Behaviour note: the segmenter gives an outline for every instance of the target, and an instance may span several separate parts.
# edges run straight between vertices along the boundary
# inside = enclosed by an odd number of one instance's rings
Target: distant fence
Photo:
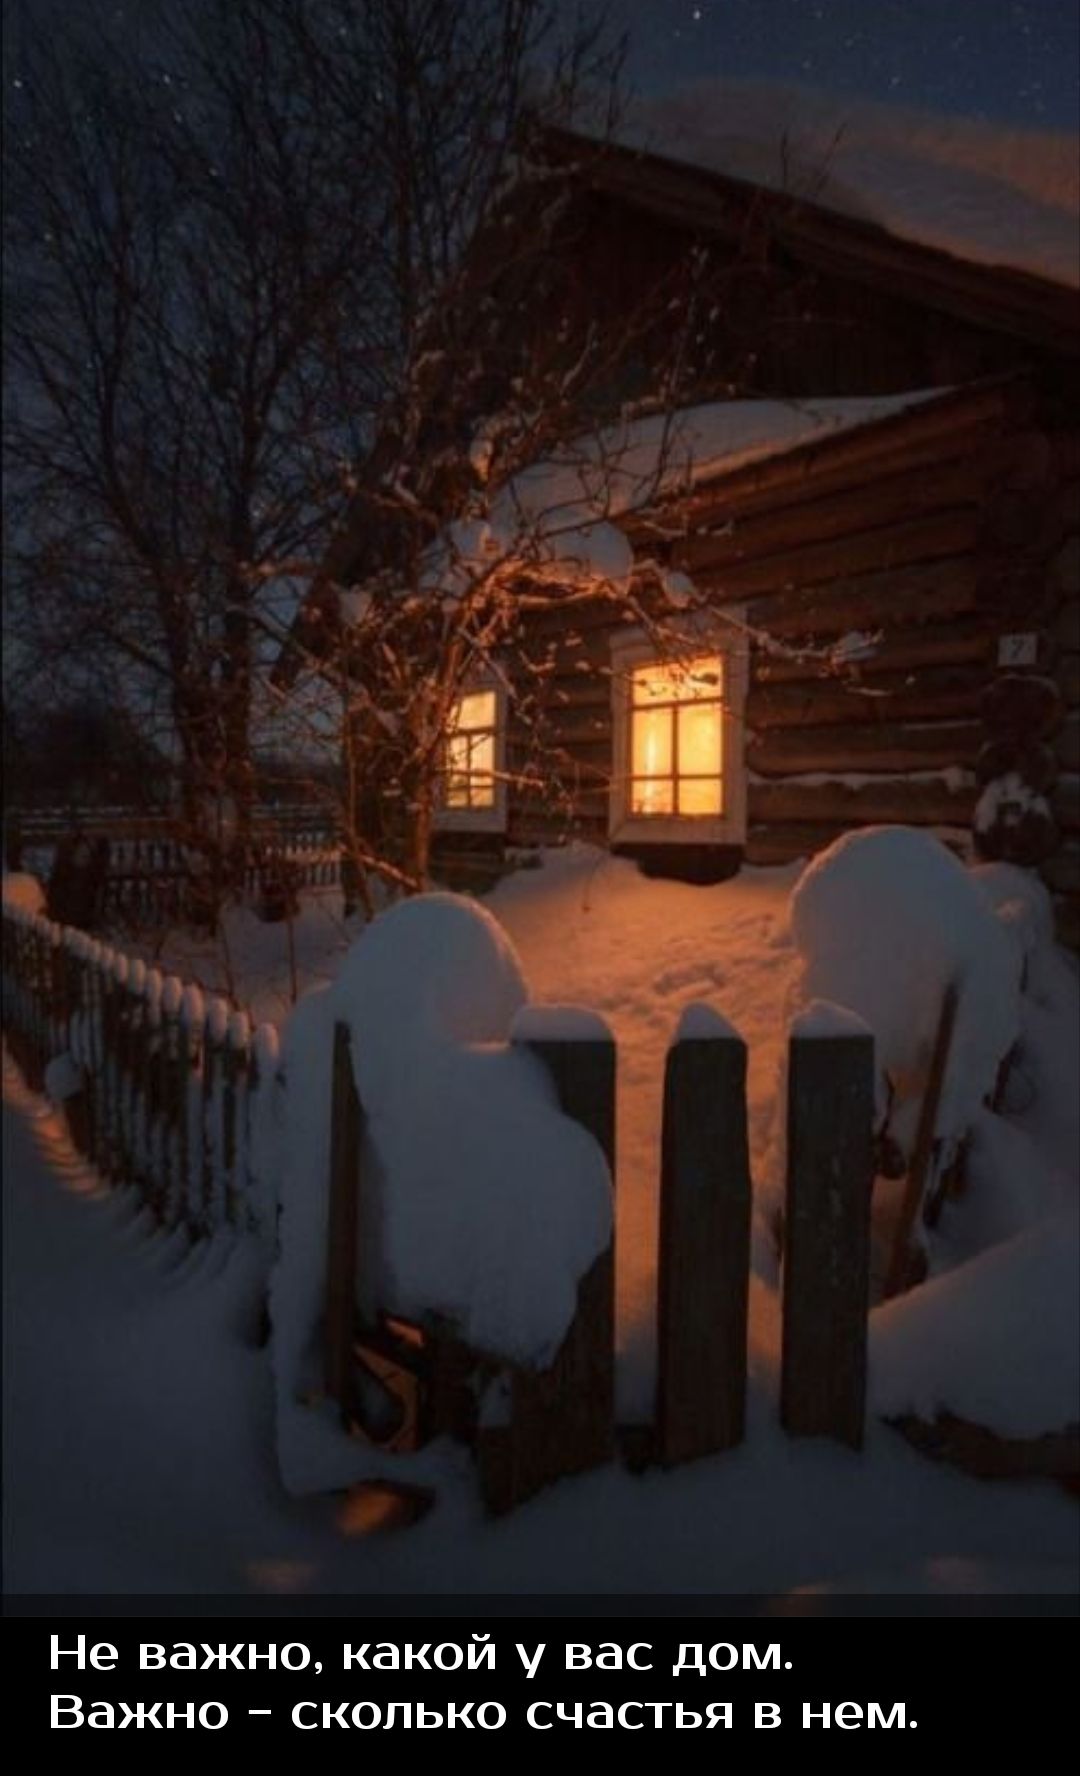
[[[324,1341],[324,1390],[374,1446],[385,1450],[391,1479],[394,1454],[449,1434],[472,1445],[487,1508],[505,1512],[551,1481],[622,1457],[630,1466],[670,1465],[735,1447],[745,1433],[751,1223],[744,1042],[723,1019],[700,1008],[685,1018],[667,1055],[663,1104],[657,1314],[657,1390],[651,1423],[619,1426],[615,1413],[615,1249],[603,1251],[579,1285],[576,1316],[551,1368],[540,1374],[469,1348],[445,1321],[412,1325],[385,1311],[363,1324],[357,1318],[356,1260],[365,1237],[364,1112],[355,1086],[346,1025],[335,1027],[331,1093]],[[202,1236],[224,1226],[271,1229],[275,1209],[263,1170],[265,1091],[277,1066],[278,1034],[269,1025],[252,1032],[244,1015],[77,932],[10,906],[3,907],[3,966],[7,1036],[32,1085],[66,1099],[72,1135],[106,1178],[136,1188],[161,1222]],[[873,1038],[829,1022],[793,1026],[789,1049],[780,1416],[789,1435],[824,1435],[858,1448],[864,1427],[873,1149]],[[553,1081],[558,1104],[593,1135],[607,1159],[615,1188],[615,1043],[604,1034],[568,1039],[561,1023],[545,1038],[543,1008],[534,1008],[526,1041]],[[407,1438],[365,1422],[363,1372],[409,1402]],[[493,1387],[506,1406],[495,1418],[478,1408]],[[64,1055],[70,1078],[50,1074]]]
[[[248,1019],[225,1003],[101,944],[82,933],[5,904],[1,918],[5,1035],[30,1084],[64,1101],[74,1142],[108,1181],[135,1188],[163,1226],[184,1226],[194,1238],[228,1227],[271,1231],[272,1207],[260,1158],[257,1122],[276,1063],[278,1040],[274,1026],[250,1027]]]
[[[74,915],[85,924],[162,927],[198,915],[207,875],[207,858],[177,832],[176,818],[166,814],[146,814],[120,807],[85,810],[9,810],[5,818],[5,862],[8,869],[26,869],[47,879],[62,843],[78,833],[90,848],[84,906]],[[298,891],[339,886],[341,879],[341,843],[324,810],[302,806],[258,807],[253,814],[250,838],[241,863],[232,875],[232,885],[250,903],[277,901],[284,910]]]

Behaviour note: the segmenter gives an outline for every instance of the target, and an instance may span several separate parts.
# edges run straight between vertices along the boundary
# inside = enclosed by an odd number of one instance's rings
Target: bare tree
[[[8,455],[13,493],[6,542],[22,661],[80,689],[89,675],[175,746],[185,826],[211,849],[214,811],[226,807],[243,828],[252,793],[252,702],[269,638],[283,628],[296,595],[289,562],[318,558],[341,516],[360,461],[392,411],[403,450],[410,438],[423,338],[437,294],[507,179],[534,76],[565,97],[592,59],[598,38],[590,26],[560,55],[547,0],[366,0],[169,0],[131,42],[110,33],[104,9],[72,8],[41,26],[27,7],[17,36],[16,89],[6,110]]]
[[[636,294],[620,287],[605,298],[593,280],[585,221],[567,205],[567,180],[527,155],[518,184],[492,211],[441,287],[441,302],[415,340],[402,399],[389,407],[345,531],[316,574],[304,621],[292,629],[280,685],[280,721],[294,732],[298,751],[314,752],[319,736],[344,748],[348,773],[338,809],[362,894],[370,902],[368,875],[407,893],[429,881],[437,814],[454,800],[455,756],[470,744],[456,729],[463,698],[480,685],[497,688],[514,745],[483,772],[538,807],[574,811],[577,766],[559,744],[560,712],[550,684],[555,650],[581,644],[578,626],[601,605],[610,624],[631,623],[648,633],[656,653],[677,665],[701,656],[710,627],[729,631],[732,619],[646,555],[633,556],[623,522],[678,499],[692,474],[682,408],[710,388],[734,393],[729,365],[703,363],[699,343],[741,269],[739,250],[716,259],[693,243]],[[594,789],[610,788],[609,766],[597,768]]]

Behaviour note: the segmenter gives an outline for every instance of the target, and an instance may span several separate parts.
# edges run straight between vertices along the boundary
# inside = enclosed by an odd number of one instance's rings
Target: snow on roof
[[[855,430],[942,397],[948,389],[932,389],[885,396],[859,396],[804,399],[750,399],[715,402],[623,421],[592,436],[580,438],[515,477],[506,491],[526,510],[550,509],[554,503],[588,502],[593,515],[620,516],[642,508],[660,494],[671,494],[838,433]]]
[[[637,103],[618,134],[625,145],[806,199],[834,212],[879,225],[893,235],[931,247],[968,262],[1017,269],[1069,287],[1080,286],[1080,159],[1073,133],[1020,129],[964,117],[950,117],[777,83],[715,80],[698,82],[662,98]]]
[[[633,551],[616,522],[708,480],[814,442],[879,421],[942,397],[950,391],[938,389],[892,395],[800,400],[763,399],[719,402],[631,419],[575,439],[521,471],[492,491],[487,511],[455,520],[427,553],[421,570],[420,591],[452,600],[466,596],[478,579],[506,565],[529,565],[570,584],[589,579],[626,584],[633,570]],[[341,607],[345,622],[356,621],[366,606],[345,594]]]
[[[474,511],[451,523],[426,552],[421,565],[419,591],[451,602],[466,597],[478,582],[508,567],[515,572],[526,566],[568,585],[590,581],[627,585],[634,568],[633,550],[617,522],[716,477],[832,436],[884,420],[949,394],[944,388],[891,395],[797,400],[762,399],[718,402],[628,419],[568,442],[491,490],[486,511]],[[367,594],[341,593],[340,610],[344,623],[359,623],[369,608]]]

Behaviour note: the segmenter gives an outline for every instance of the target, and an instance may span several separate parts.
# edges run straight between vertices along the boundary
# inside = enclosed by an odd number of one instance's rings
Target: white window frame
[[[678,646],[665,651],[643,630],[633,630],[614,636],[611,646],[613,715],[612,781],[609,802],[609,838],[612,843],[742,845],[746,835],[745,706],[749,675],[749,646],[743,607],[724,607],[724,612],[681,626]],[[689,651],[702,655],[717,655],[723,660],[722,721],[722,773],[723,811],[720,815],[644,815],[631,812],[632,673],[640,666],[670,664]]]
[[[494,800],[492,806],[484,808],[450,808],[438,800],[434,820],[436,830],[451,832],[504,832],[507,825],[507,793],[506,770],[507,738],[507,693],[505,684],[492,673],[471,679],[461,689],[458,700],[477,693],[495,692],[494,762]],[[444,772],[439,770],[438,793],[441,799]]]

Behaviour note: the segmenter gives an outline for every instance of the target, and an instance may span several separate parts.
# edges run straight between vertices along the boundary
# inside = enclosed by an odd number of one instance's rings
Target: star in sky
[[[1035,127],[1079,127],[1077,70],[1080,65],[1080,9],[1073,0],[814,0],[608,0],[613,25],[629,33],[629,76],[645,92],[664,91],[697,77],[718,76],[796,81],[858,96],[898,101],[932,110],[980,115]]]

